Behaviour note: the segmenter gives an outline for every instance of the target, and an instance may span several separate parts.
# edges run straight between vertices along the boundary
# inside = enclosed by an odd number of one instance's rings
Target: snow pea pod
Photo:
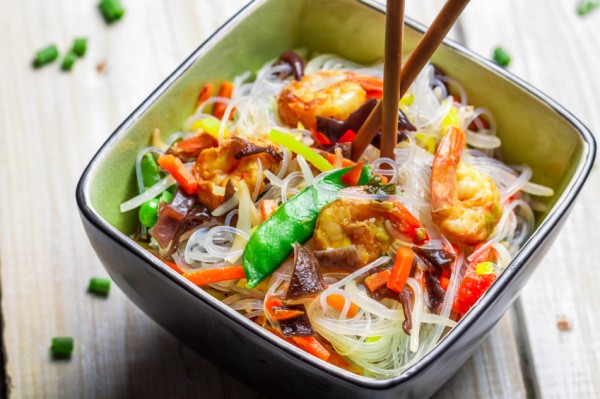
[[[336,197],[322,194],[313,186],[309,186],[278,208],[276,212],[256,228],[245,248],[243,255],[242,262],[247,278],[247,288],[252,289],[275,271],[293,252],[293,244],[297,242],[303,244],[312,237],[319,212],[324,206],[336,199]],[[332,191],[337,191],[348,186],[341,181],[341,177],[353,167],[348,167],[333,172],[320,181],[320,186]],[[364,185],[372,178],[372,168],[364,165],[358,185]]]

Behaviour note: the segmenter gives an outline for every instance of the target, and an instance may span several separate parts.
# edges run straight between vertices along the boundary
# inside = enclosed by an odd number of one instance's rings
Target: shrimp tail
[[[451,126],[440,143],[434,158],[432,169],[431,184],[431,204],[433,213],[448,209],[458,202],[458,193],[456,185],[456,177],[458,164],[460,161],[461,155],[465,147],[466,139],[464,132],[457,127]]]
[[[413,244],[420,246],[428,242],[430,237],[426,230],[420,223],[417,218],[415,218],[405,206],[399,202],[394,202],[394,206],[393,211],[389,214],[389,219],[393,226],[397,231],[410,238]]]

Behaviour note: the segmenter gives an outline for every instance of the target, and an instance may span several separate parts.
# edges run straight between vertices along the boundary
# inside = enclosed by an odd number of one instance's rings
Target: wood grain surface
[[[85,293],[90,276],[107,276],[83,233],[74,198],[75,185],[88,161],[116,126],[194,49],[243,4],[244,0],[122,0],[128,10],[123,20],[108,27],[97,13],[96,0],[0,0],[0,253],[0,275],[6,383],[9,398],[151,398],[155,397],[206,398],[256,398],[261,396],[174,339],[128,301],[114,284],[106,300]],[[436,398],[515,398],[539,395],[544,398],[600,398],[600,326],[597,318],[600,296],[595,286],[600,279],[596,257],[600,188],[598,173],[594,170],[558,240],[526,287],[517,306],[506,315],[464,367],[436,394]],[[510,70],[549,94],[583,120],[594,132],[600,128],[596,96],[600,91],[600,9],[583,18],[575,14],[576,0],[545,2],[541,0],[488,0],[471,2],[452,36],[486,57],[497,44],[503,44],[514,58]],[[65,53],[75,37],[88,37],[88,54],[68,73],[61,72],[57,63],[35,71],[29,66],[35,51],[53,42]],[[75,337],[75,351],[70,361],[51,361],[49,354],[50,339],[58,334]],[[443,1],[407,1],[407,15],[429,24]],[[564,318],[571,328],[561,331],[556,323]]]

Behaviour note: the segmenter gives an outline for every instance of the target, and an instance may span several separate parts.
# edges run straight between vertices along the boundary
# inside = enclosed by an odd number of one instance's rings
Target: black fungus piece
[[[314,330],[307,315],[305,306],[302,304],[298,305],[286,305],[279,307],[273,307],[273,311],[282,310],[297,310],[303,312],[297,316],[288,319],[278,320],[278,322],[282,335],[287,337],[306,336],[311,336],[315,334]]]
[[[304,71],[305,61],[300,55],[293,51],[287,51],[280,55],[279,59],[273,64],[276,65],[288,64],[292,70],[287,73],[283,72],[279,74],[279,79],[284,79],[292,73],[296,81],[297,80],[301,80],[304,75]]]
[[[361,258],[357,248],[353,245],[342,247],[343,248],[335,248],[319,251],[315,251],[314,255],[317,260],[320,267],[333,270],[340,270],[352,272],[358,269],[361,265]]]
[[[432,273],[428,272],[425,275],[425,280],[427,291],[427,306],[430,311],[434,311],[443,301],[445,296],[445,291],[441,288],[439,278]]]
[[[261,153],[267,153],[272,156],[275,161],[281,161],[283,158],[281,154],[276,151],[272,145],[270,145],[267,147],[262,147],[244,139],[238,137],[234,137],[230,140],[233,140],[234,151],[233,152],[235,159],[239,160],[243,158]]]
[[[294,271],[292,275],[286,295],[286,299],[296,299],[317,294],[326,288],[326,284],[320,271],[319,264],[312,251],[307,248],[303,247],[295,243]]]
[[[162,249],[168,248],[170,244],[174,239],[185,218],[196,202],[196,196],[186,194],[181,188],[179,188],[170,204],[163,204],[159,207],[157,224],[149,232],[156,240]]]
[[[197,198],[194,194],[190,195],[186,193],[180,187],[176,192],[169,206],[173,208],[177,212],[186,215],[189,211],[196,204]]]
[[[375,99],[371,98],[364,103],[357,109],[350,114],[347,119],[343,121],[339,121],[335,119],[318,116],[316,118],[317,122],[316,127],[318,131],[326,135],[333,143],[337,143],[340,138],[346,131],[351,130],[356,133],[358,131],[377,104],[379,102]]]
[[[386,285],[372,292],[367,287],[363,285],[366,293],[373,299],[380,302],[384,299],[391,299],[400,302],[400,298],[398,293],[390,289]]]
[[[442,249],[429,249],[416,247],[412,249],[422,262],[427,266],[429,271],[433,271],[440,272],[444,270],[449,270],[456,257],[453,253],[446,251]]]
[[[399,109],[398,118],[398,123],[397,142],[401,142],[407,139],[406,132],[411,132],[416,131],[416,127],[411,123],[403,112],[403,111]],[[379,131],[374,138],[371,143],[371,144],[377,148],[380,148],[381,138],[381,131]]]
[[[211,219],[210,213],[205,205],[200,205],[190,210],[185,217],[179,227],[172,240],[171,248],[161,257],[165,259],[172,255],[178,248],[179,242],[181,237],[188,232],[194,230]]]
[[[412,328],[412,317],[411,304],[413,296],[412,290],[405,286],[399,296],[401,305],[402,303],[404,317],[405,319],[402,324],[403,331],[410,336]]]

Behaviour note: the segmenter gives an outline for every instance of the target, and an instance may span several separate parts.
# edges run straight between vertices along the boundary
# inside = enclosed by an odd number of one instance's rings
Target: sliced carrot
[[[197,106],[199,106],[211,97],[213,93],[214,89],[212,83],[206,83],[202,88],[198,96],[197,102]]]
[[[365,284],[371,292],[373,292],[382,287],[386,284],[391,274],[391,269],[387,269],[377,273],[369,276],[364,280]]]
[[[269,296],[265,301],[265,307],[272,317],[274,313],[273,307],[279,307],[283,306],[282,302],[278,299],[272,296]]]
[[[327,361],[330,357],[330,353],[316,338],[312,337],[291,337],[297,346],[316,357],[323,360]]]
[[[390,276],[387,282],[387,287],[395,292],[400,293],[403,289],[409,276],[414,260],[414,253],[410,247],[400,247],[397,252],[393,268],[392,268]]]
[[[230,266],[226,267],[216,268],[198,270],[190,272],[183,273],[183,276],[194,284],[199,286],[221,281],[238,279],[246,277],[242,266]]]
[[[218,95],[220,97],[231,98],[233,90],[233,83],[228,81],[224,81],[221,86]],[[228,105],[224,103],[216,103],[213,109],[212,115],[218,119],[222,119],[224,115],[225,111]]]
[[[342,158],[342,167],[347,167],[356,165],[356,163],[348,159],[344,158]],[[331,164],[333,165],[335,161],[335,154],[327,153],[326,156],[327,161]]]
[[[191,157],[197,157],[199,153],[208,148],[217,147],[219,142],[211,135],[207,133],[202,133],[201,135],[195,136],[190,137],[177,143],[175,147],[178,154]]]
[[[335,309],[341,314],[345,305],[346,299],[343,295],[339,294],[333,294],[328,296],[327,297],[327,304]],[[347,317],[351,318],[355,317],[359,310],[359,307],[355,304],[351,302],[347,313]]]
[[[272,316],[274,320],[286,320],[292,318],[297,317],[305,313],[303,311],[295,309],[274,309],[273,312]]]
[[[183,274],[183,272],[178,266],[175,262],[167,260],[163,260],[164,263],[171,268],[176,272],[180,274]]]
[[[357,186],[359,182],[361,175],[364,162],[362,161],[358,163],[348,171],[341,176],[340,181],[349,186]]]
[[[271,199],[265,199],[263,200],[262,200],[260,208],[261,208],[261,212],[263,220],[264,221],[265,220],[274,213],[277,209],[277,203],[275,200]]]
[[[171,154],[162,155],[158,158],[157,163],[171,174],[184,191],[189,195],[196,194],[198,190],[198,182],[189,170],[186,168],[181,159]]]

